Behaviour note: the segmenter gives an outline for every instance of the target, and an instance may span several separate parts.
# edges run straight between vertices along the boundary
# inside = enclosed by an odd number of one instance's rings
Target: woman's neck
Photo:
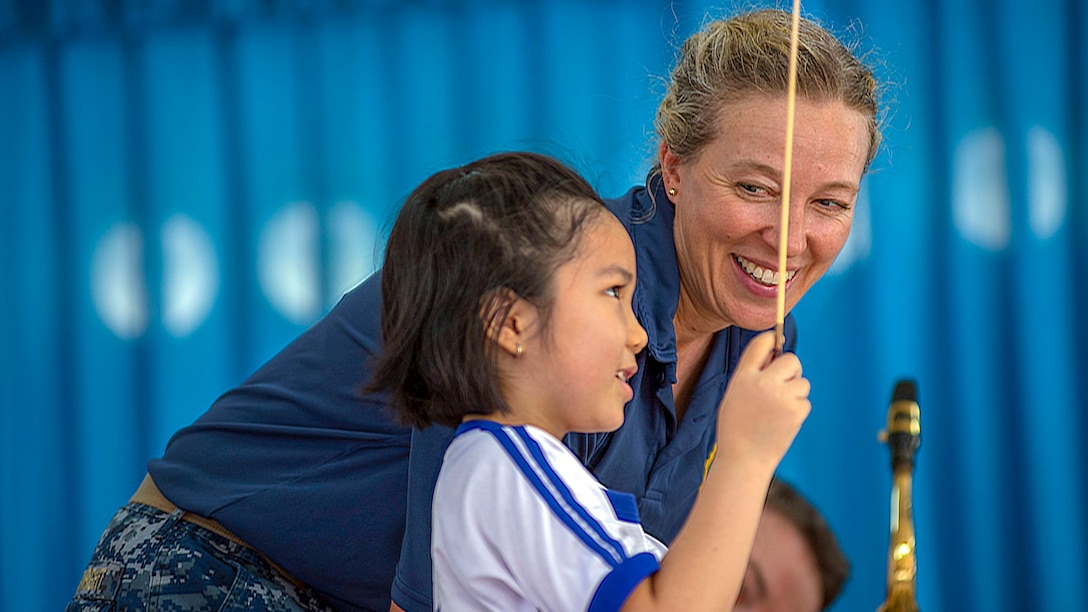
[[[712,341],[717,332],[729,326],[729,322],[710,316],[694,306],[682,285],[676,312],[673,320],[677,354],[676,382],[673,387],[674,402],[678,426],[682,420],[699,379],[708,359]]]
[[[700,308],[696,306],[698,302],[690,298],[682,282],[678,299],[676,312],[673,319],[674,331],[677,342],[678,350],[682,345],[695,344],[706,341],[716,333],[732,324],[731,322],[704,308]]]
[[[692,396],[700,375],[708,360],[713,333],[696,336],[690,337],[681,342],[678,336],[677,349],[677,360],[676,375],[677,381],[673,386],[674,403],[678,425],[682,420]]]

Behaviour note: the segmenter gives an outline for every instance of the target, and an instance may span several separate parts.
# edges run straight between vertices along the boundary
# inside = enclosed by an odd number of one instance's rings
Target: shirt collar
[[[633,188],[621,198],[608,202],[609,207],[629,231],[634,245],[638,278],[633,298],[633,308],[648,337],[647,349],[651,357],[662,364],[676,363],[676,339],[673,321],[679,298],[680,280],[673,236],[674,206],[665,193],[662,182],[652,175],[647,181],[650,188],[643,186]]]

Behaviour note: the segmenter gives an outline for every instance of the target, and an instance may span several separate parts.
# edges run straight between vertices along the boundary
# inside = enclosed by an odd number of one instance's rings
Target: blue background
[[[0,610],[61,610],[108,519],[138,485],[148,459],[160,454],[170,436],[317,318],[378,264],[383,235],[407,191],[432,172],[498,150],[529,149],[558,155],[582,170],[607,197],[643,180],[653,152],[652,119],[677,44],[705,20],[735,7],[700,2],[271,0],[0,0]],[[805,371],[813,382],[813,412],[781,469],[828,514],[855,568],[836,611],[872,610],[884,600],[890,481],[887,449],[876,441],[897,379],[918,380],[924,439],[913,483],[922,610],[1072,610],[1088,601],[1085,394],[1075,375],[1084,368],[1085,323],[1088,220],[1085,211],[1088,129],[1088,8],[1074,0],[811,1],[803,9],[868,51],[888,89],[887,145],[866,181],[851,240],[834,268],[797,307]]]

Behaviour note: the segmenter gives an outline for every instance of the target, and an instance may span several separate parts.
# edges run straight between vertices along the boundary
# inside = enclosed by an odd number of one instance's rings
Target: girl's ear
[[[535,306],[508,289],[493,292],[485,301],[485,307],[481,310],[487,327],[487,337],[501,349],[516,359],[522,355],[528,334],[537,321],[537,311]]]

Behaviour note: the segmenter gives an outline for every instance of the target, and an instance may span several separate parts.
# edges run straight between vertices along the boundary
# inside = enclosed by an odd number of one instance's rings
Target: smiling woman
[[[663,141],[661,148],[661,179],[674,206],[678,266],[684,270],[676,319],[681,344],[687,339],[681,330],[721,329],[734,325],[748,329],[766,329],[774,324],[774,309],[768,309],[768,300],[776,296],[784,143],[782,119],[787,112],[784,98],[754,95],[722,105],[715,122],[722,137],[714,139],[695,156],[683,160]],[[793,155],[795,167],[792,182],[787,250],[786,307],[789,311],[828,269],[847,241],[863,171],[868,161],[867,117],[841,103],[801,99],[797,105]]]

